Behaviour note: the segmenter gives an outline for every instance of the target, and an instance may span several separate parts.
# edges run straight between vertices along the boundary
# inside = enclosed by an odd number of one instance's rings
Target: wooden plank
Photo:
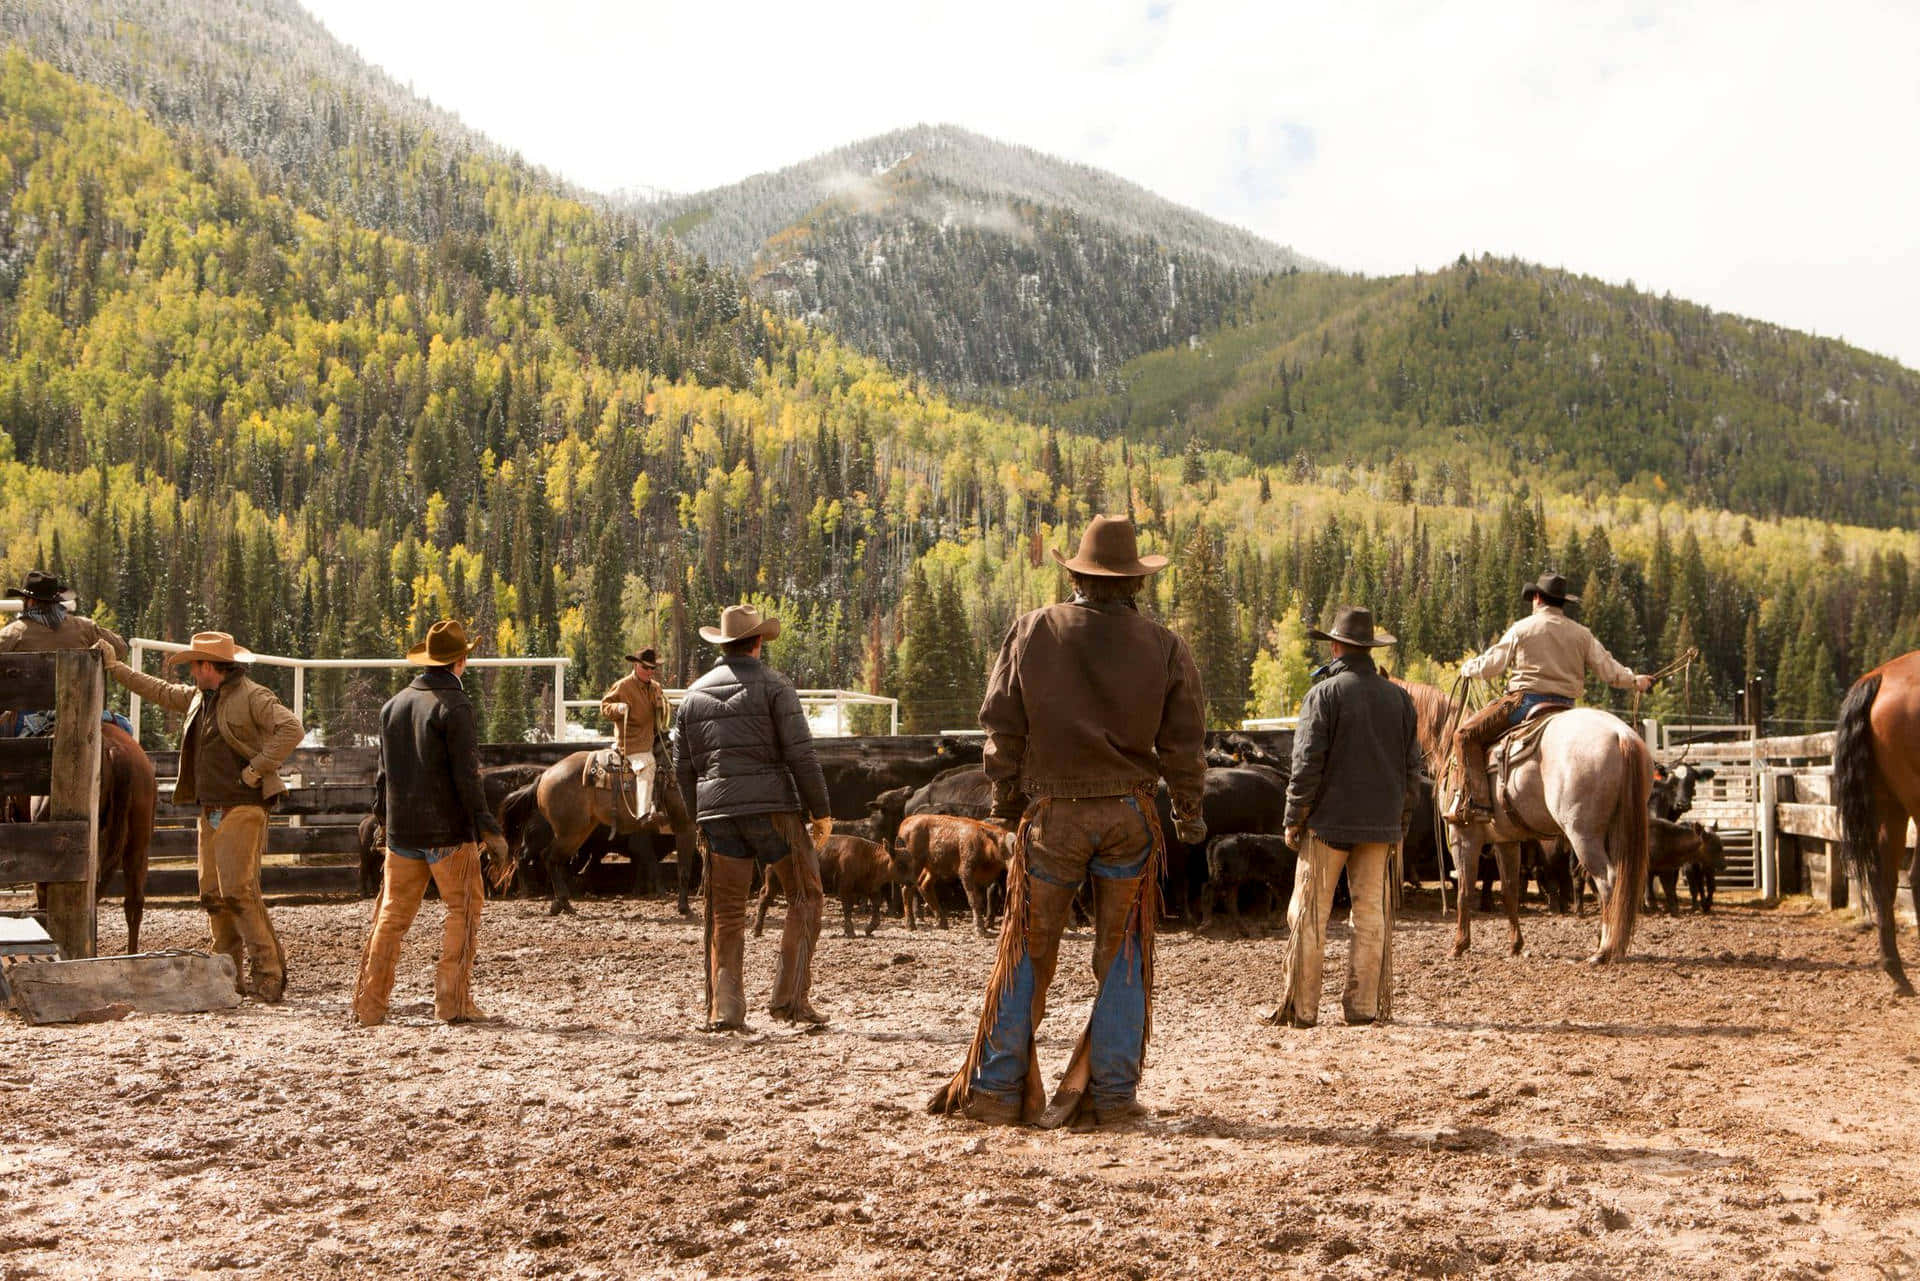
[[[1770,738],[1757,740],[1753,746],[1756,753],[1761,759],[1806,759],[1831,758],[1834,749],[1835,733],[1831,731],[1819,734]]]
[[[132,1013],[184,1013],[233,1008],[239,1004],[233,962],[228,956],[189,952],[172,952],[14,965],[9,972],[12,1003],[30,1025],[113,1019]]]
[[[279,797],[272,812],[276,816],[305,815],[336,815],[357,817],[372,811],[375,789],[370,781],[364,784],[329,784],[291,789]],[[156,820],[162,822],[185,822],[197,820],[201,810],[198,805],[177,805],[167,798],[156,807]]]
[[[1802,803],[1781,803],[1776,808],[1778,830],[1784,834],[1837,842],[1843,840],[1838,811],[1829,805]]]
[[[104,697],[104,668],[99,655],[90,650],[56,652],[56,726],[54,734],[48,817],[51,821],[81,821],[86,827],[84,861],[79,875],[48,883],[46,894],[48,930],[68,960],[92,957],[96,951],[95,885],[98,865],[98,800],[101,746],[101,714]]]
[[[291,894],[355,894],[358,889],[358,869],[356,864],[338,864],[318,866],[276,864],[263,865],[261,876],[262,891],[269,897]],[[149,898],[196,896],[198,892],[197,871],[193,866],[156,866],[149,871],[146,888]],[[116,874],[107,887],[106,893],[110,898],[124,893],[121,877]]]
[[[16,653],[0,654],[0,711],[44,711],[56,706],[56,676],[52,653]]]
[[[1830,771],[1796,772],[1792,775],[1795,786],[1795,799],[1799,802],[1830,805],[1834,803],[1832,776]]]
[[[46,795],[50,788],[52,764],[52,742],[49,737],[0,739],[0,795]]]
[[[358,853],[358,832],[355,826],[337,825],[302,827],[270,825],[268,830],[267,853],[301,855]],[[161,828],[154,831],[149,854],[154,859],[198,857],[197,831],[190,828]]]
[[[84,882],[88,868],[91,827],[84,819],[0,825],[0,884]]]

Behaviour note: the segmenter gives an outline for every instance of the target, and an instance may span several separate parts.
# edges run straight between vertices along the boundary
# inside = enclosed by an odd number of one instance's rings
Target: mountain
[[[1463,258],[1444,271],[1373,279],[1324,272],[1269,278],[1219,326],[1192,342],[1137,357],[1103,379],[1008,398],[1014,409],[1061,424],[1180,448],[1190,439],[1265,463],[1397,462],[1415,493],[1429,495],[1471,475],[1527,474],[1567,492],[1603,495],[1620,490],[1767,517],[1796,516],[1910,529],[1920,518],[1920,375],[1892,360],[1834,341],[1523,261]]]
[[[820,322],[893,367],[958,389],[1099,376],[1131,356],[1186,338],[1245,302],[1260,276],[1318,267],[1293,251],[1174,204],[1116,176],[948,126],[919,126],[859,142],[797,165],[707,192],[653,202],[643,212],[689,249],[751,273],[758,292],[791,312]]]

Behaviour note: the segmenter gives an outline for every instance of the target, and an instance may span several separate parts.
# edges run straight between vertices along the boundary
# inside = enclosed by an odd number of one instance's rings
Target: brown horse
[[[572,913],[569,867],[580,848],[599,827],[628,838],[630,850],[636,841],[650,846],[653,833],[660,830],[663,820],[674,839],[678,888],[677,911],[682,915],[690,915],[689,898],[698,853],[692,823],[665,762],[656,778],[654,792],[655,810],[645,821],[636,822],[629,811],[616,812],[622,804],[633,806],[630,782],[619,790],[586,786],[585,765],[594,752],[584,751],[569,755],[544,771],[534,785],[532,797],[539,819],[514,812],[519,809],[510,798],[503,818],[511,843],[517,837],[514,860],[542,861],[551,877],[551,914]]]
[[[116,871],[123,873],[124,913],[128,932],[127,953],[138,952],[158,785],[151,759],[131,736],[111,722],[102,722],[96,903]],[[45,818],[46,798],[33,798],[30,811],[35,819]],[[17,797],[15,813],[29,809]],[[44,908],[44,887],[39,887],[37,897]]]
[[[1851,687],[1840,708],[1834,751],[1834,786],[1850,869],[1868,890],[1867,910],[1877,924],[1881,963],[1901,997],[1914,995],[1897,947],[1893,902],[1899,871],[1904,861],[1908,820],[1920,812],[1920,650],[1895,659],[1864,675]],[[1920,915],[1920,877],[1917,873],[1912,888],[1916,913]]]

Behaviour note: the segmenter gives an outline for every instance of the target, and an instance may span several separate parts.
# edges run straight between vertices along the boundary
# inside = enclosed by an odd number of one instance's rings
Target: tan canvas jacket
[[[656,681],[643,681],[630,672],[614,684],[603,696],[600,706],[603,715],[613,722],[621,751],[629,756],[653,751],[656,735],[665,735],[669,722],[669,713],[664,691]]]
[[[982,765],[995,790],[995,813],[1010,813],[1016,798],[1118,796],[1164,777],[1177,812],[1198,813],[1204,775],[1204,702],[1199,674],[1185,640],[1126,604],[1077,600],[1035,610],[1014,621],[993,668],[979,720],[988,737]]]
[[[298,717],[266,688],[242,676],[235,676],[222,691],[216,705],[216,728],[261,777],[261,792],[268,800],[288,790],[277,772],[298,745],[304,732]],[[181,756],[173,801],[178,804],[194,804],[194,721],[202,706],[201,691],[194,685],[169,682],[117,662],[108,669],[113,678],[138,696],[187,715],[181,738]]]
[[[1516,622],[1491,648],[1461,666],[1464,676],[1491,679],[1505,672],[1507,692],[1536,692],[1576,699],[1581,693],[1589,670],[1611,686],[1625,688],[1635,684],[1635,673],[1617,661],[1585,626],[1567,617],[1561,609],[1550,606]]]
[[[84,616],[68,613],[58,629],[51,629],[38,622],[19,617],[0,628],[0,652],[45,652],[94,648],[97,640],[104,638],[110,641],[119,658],[124,661],[130,653],[130,646],[120,635]]]

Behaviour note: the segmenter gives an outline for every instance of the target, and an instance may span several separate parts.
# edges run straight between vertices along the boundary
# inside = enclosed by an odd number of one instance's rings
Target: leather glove
[[[242,768],[240,776],[242,783],[249,787],[258,787],[262,781],[262,774],[250,764]]]
[[[1176,838],[1183,844],[1196,845],[1205,841],[1207,829],[1200,808],[1196,804],[1190,811],[1178,806],[1173,807],[1173,815]]]
[[[1306,837],[1306,828],[1300,824],[1287,829],[1284,838],[1289,848],[1297,852],[1302,848]]]
[[[92,648],[101,655],[106,668],[109,672],[121,663],[116,650],[111,641],[104,637],[97,639]]]
[[[811,840],[816,851],[820,850],[825,844],[833,829],[833,821],[831,816],[812,819],[808,824]]]
[[[481,841],[488,851],[498,860],[506,860],[509,852],[506,840],[502,833],[495,831],[489,831],[482,834]]]
[[[1015,790],[1000,791],[996,789],[993,805],[989,814],[993,820],[1010,826],[1017,825],[1024,816],[1028,803],[1025,795]]]

